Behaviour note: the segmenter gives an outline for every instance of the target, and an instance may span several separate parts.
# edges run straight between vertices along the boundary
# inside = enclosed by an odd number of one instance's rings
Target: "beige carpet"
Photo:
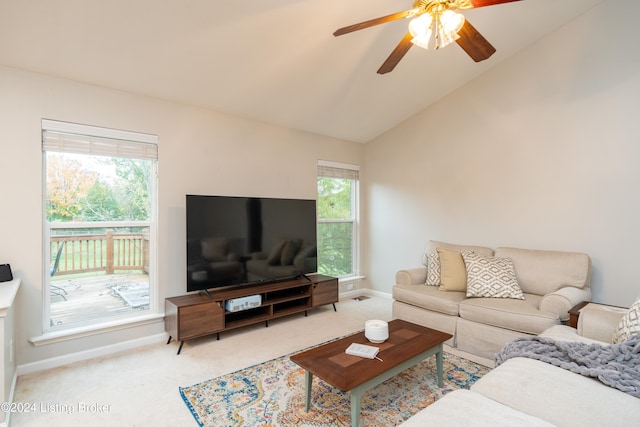
[[[195,421],[182,401],[177,387],[187,386],[267,360],[362,329],[366,320],[377,318],[391,320],[391,300],[379,297],[372,297],[362,300],[345,299],[337,304],[337,313],[330,305],[310,311],[307,318],[300,314],[272,321],[266,329],[263,324],[223,333],[220,341],[215,341],[215,336],[186,342],[180,355],[176,355],[177,343],[149,345],[136,350],[19,377],[13,402],[28,402],[38,407],[34,412],[12,413],[10,426],[15,427],[48,427],[52,425],[77,426],[196,426]],[[483,359],[471,358],[481,363],[491,363]]]

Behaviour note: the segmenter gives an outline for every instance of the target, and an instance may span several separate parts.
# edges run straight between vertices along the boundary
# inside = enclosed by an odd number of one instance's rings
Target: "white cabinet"
[[[0,283],[0,342],[3,346],[3,350],[0,354],[0,367],[2,367],[0,373],[2,387],[0,390],[0,402],[11,402],[16,381],[16,368],[14,335],[15,329],[15,325],[14,300],[20,285],[20,279],[15,279],[11,281]],[[8,415],[11,414],[0,410],[0,426],[8,425]]]

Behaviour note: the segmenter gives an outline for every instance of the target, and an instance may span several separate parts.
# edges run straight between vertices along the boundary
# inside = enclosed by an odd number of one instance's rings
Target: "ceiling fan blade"
[[[462,28],[458,33],[459,37],[456,42],[476,63],[487,59],[497,50],[466,20]]]
[[[341,28],[337,30],[333,33],[334,36],[338,36],[359,30],[371,27],[377,25],[405,18],[414,14],[415,12],[412,10],[408,10],[399,12],[389,15],[373,19]]]
[[[517,1],[522,1],[520,0],[471,0],[472,5],[473,3],[473,8],[477,8],[482,7],[495,5],[505,3]]]
[[[377,71],[378,74],[385,74],[393,70],[395,67],[413,45],[412,40],[413,36],[408,32]]]

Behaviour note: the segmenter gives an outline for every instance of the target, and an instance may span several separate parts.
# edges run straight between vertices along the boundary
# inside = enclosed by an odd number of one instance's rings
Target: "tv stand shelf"
[[[272,283],[258,284],[250,284],[234,287],[228,287],[211,290],[205,294],[197,293],[169,298],[165,299],[165,329],[169,335],[168,345],[174,337],[180,343],[177,354],[180,353],[185,340],[216,334],[219,340],[220,332],[258,323],[264,322],[267,327],[269,320],[294,314],[304,312],[306,317],[308,309],[331,303],[336,311],[335,304],[338,300],[338,278],[317,274],[301,278]],[[244,310],[232,312],[225,310],[226,301],[254,295],[261,295],[261,305]]]

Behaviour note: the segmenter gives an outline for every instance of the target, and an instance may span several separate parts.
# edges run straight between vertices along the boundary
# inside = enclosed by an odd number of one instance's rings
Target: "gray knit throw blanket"
[[[545,362],[585,376],[596,378],[605,384],[627,393],[640,399],[640,332],[618,344],[590,344],[579,342],[565,342],[536,336],[516,339],[505,345],[495,357],[496,367],[511,357],[527,357]]]

